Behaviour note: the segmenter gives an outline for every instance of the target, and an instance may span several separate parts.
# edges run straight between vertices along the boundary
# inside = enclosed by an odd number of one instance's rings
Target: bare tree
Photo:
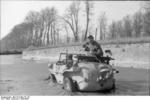
[[[107,20],[105,12],[100,15],[98,20],[99,24],[100,38],[100,40],[105,39],[106,30],[107,24]]]
[[[70,42],[69,33],[68,27],[66,23],[64,23],[63,26],[66,33],[66,42],[69,43]]]
[[[97,27],[95,30],[95,41],[97,38]]]
[[[34,38],[32,38],[34,45],[38,46],[47,45],[51,43],[52,45],[55,44],[56,40],[55,42],[55,39],[57,32],[58,34],[56,25],[57,23],[57,11],[54,7],[50,8],[46,7],[48,8],[43,9],[39,12],[33,12],[35,11],[28,12],[30,13],[26,16],[25,21],[25,22],[32,23],[33,23],[34,26],[32,34],[33,35],[32,37]]]
[[[67,10],[66,14],[63,18],[63,19],[69,26],[73,33],[75,40],[76,41],[80,40],[79,39],[78,33],[79,31],[79,17],[80,5],[80,1],[73,1],[69,8]]]
[[[145,1],[143,5],[144,13],[144,31],[146,36],[150,36],[150,27],[149,29],[150,25],[150,1]]]
[[[30,45],[36,45],[38,40],[38,37],[39,35],[37,31],[40,27],[39,28],[39,24],[40,20],[39,22],[39,16],[40,16],[39,12],[31,11],[30,11],[27,15],[25,19],[25,23],[32,23],[34,27],[33,28],[31,35],[32,44]]]
[[[115,29],[116,27],[115,31],[116,29],[116,38],[124,37],[124,31],[123,22],[121,21],[117,21],[115,24]]]
[[[113,21],[109,26],[109,30],[110,38],[116,39],[115,38],[117,37],[117,33],[116,22]]]
[[[15,25],[15,26],[11,31],[9,34],[10,35],[8,35],[3,39],[4,43],[3,41],[4,45],[3,48],[7,50],[22,48],[24,48],[28,47],[29,44],[31,44],[31,39],[28,37],[32,36],[29,34],[32,32],[33,24],[31,23],[20,23],[22,24]]]
[[[84,40],[86,40],[88,32],[90,19],[91,12],[93,7],[93,3],[88,0],[86,0],[85,2],[85,6],[86,20],[86,26],[85,33]]]
[[[137,12],[137,14],[136,12],[133,18],[133,30],[135,34],[136,37],[139,37],[141,34],[143,26],[143,16],[141,12]]]
[[[47,29],[46,33],[45,33],[47,37],[45,37],[47,41],[47,44],[49,44],[50,40],[49,42],[50,38],[49,39],[51,33],[51,38],[52,44],[55,44],[56,40],[55,39],[56,35],[56,31],[57,17],[57,10],[53,7],[51,8],[49,8],[45,9],[46,13],[45,12],[46,18],[46,23]]]
[[[131,21],[130,16],[126,16],[126,18],[125,16],[123,20],[124,24],[124,32],[126,33],[124,33],[126,37],[132,37],[132,30],[133,32],[132,27],[132,19]]]

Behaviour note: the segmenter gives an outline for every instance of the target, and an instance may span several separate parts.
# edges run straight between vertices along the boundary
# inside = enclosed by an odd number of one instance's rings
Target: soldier
[[[102,56],[103,56],[103,51],[99,43],[95,41],[93,36],[91,34],[89,37],[88,35],[88,40],[87,41],[83,46],[85,49],[85,51],[89,51],[90,53],[90,54],[94,55],[98,58]]]
[[[67,69],[70,69],[73,65],[73,55],[72,54],[68,54],[67,57],[67,64],[66,65]]]

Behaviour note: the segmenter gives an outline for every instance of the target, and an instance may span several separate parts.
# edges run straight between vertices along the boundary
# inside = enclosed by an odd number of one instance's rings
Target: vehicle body
[[[93,91],[108,90],[113,89],[115,88],[115,84],[114,73],[118,71],[114,70],[110,64],[109,66],[109,61],[112,59],[109,57],[102,57],[100,62],[100,60],[93,56],[88,56],[83,54],[71,54],[72,55],[73,55],[73,63],[70,68],[66,68],[68,60],[65,56],[69,55],[71,55],[67,53],[61,53],[59,59],[56,63],[50,64],[49,65],[50,77],[53,82],[57,82],[58,83],[63,84],[64,89],[68,90],[69,91],[74,91],[78,90],[83,91]],[[64,58],[62,57],[63,56],[64,56]]]

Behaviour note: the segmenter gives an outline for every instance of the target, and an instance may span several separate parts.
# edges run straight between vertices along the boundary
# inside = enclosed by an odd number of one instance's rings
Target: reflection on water
[[[0,55],[0,65],[8,65],[17,64],[30,62],[43,63],[48,62],[48,60],[40,60],[42,59],[36,60],[28,60],[22,59],[22,55]],[[56,61],[57,60],[53,58],[55,57],[51,57],[50,59],[49,57],[49,61]],[[53,60],[51,60],[51,59],[52,59]]]
[[[21,55],[0,55],[0,64],[3,65],[8,65],[22,62],[24,61],[21,59]]]

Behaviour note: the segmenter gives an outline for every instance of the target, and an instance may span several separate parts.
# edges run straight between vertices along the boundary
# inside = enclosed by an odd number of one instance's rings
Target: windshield
[[[92,56],[79,55],[78,58],[79,62],[80,61],[93,62],[99,62],[99,61],[96,57]]]

